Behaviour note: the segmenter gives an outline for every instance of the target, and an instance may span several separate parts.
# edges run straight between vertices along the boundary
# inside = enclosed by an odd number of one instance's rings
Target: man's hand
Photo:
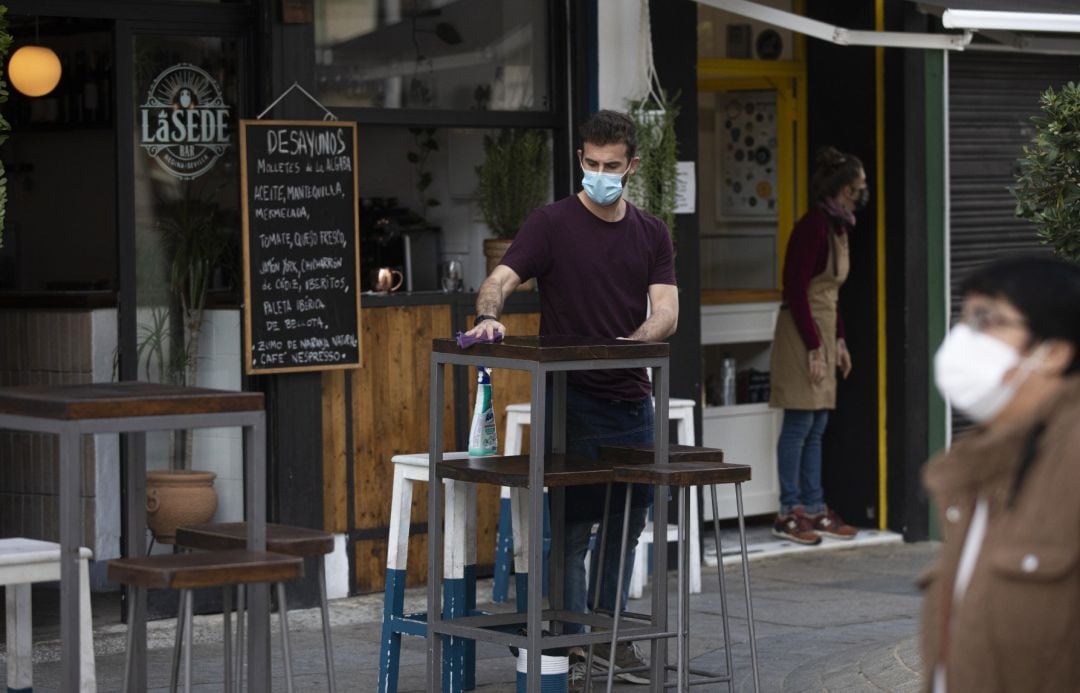
[[[852,361],[850,353],[846,346],[846,341],[843,339],[838,339],[837,344],[837,367],[840,371],[844,379],[847,379],[852,370]]]
[[[824,381],[826,374],[826,360],[823,347],[819,347],[808,352],[809,371],[810,379],[813,384],[818,384]]]
[[[497,320],[489,319],[483,321],[467,332],[466,334],[476,337],[481,337],[490,340],[494,338],[494,332],[502,333],[504,337],[508,334],[505,326]]]

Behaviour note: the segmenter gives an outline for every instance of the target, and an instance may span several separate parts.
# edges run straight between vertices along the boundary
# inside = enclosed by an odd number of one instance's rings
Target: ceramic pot
[[[147,497],[146,501],[147,523],[159,543],[174,544],[177,526],[206,523],[211,520],[217,508],[218,498],[213,485],[216,476],[214,472],[189,470],[149,471],[147,475]]]
[[[484,252],[486,259],[486,266],[488,276],[500,262],[503,256],[512,243],[513,239],[491,238],[484,240]],[[530,279],[518,286],[517,291],[522,291],[533,290],[536,284],[535,279]]]

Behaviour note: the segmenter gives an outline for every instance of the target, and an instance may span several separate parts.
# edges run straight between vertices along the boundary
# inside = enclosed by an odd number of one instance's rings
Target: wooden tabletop
[[[510,336],[498,344],[478,343],[466,349],[458,347],[456,340],[443,338],[433,340],[432,351],[438,353],[475,356],[486,356],[536,362],[549,362],[591,360],[606,360],[667,357],[670,351],[669,344],[661,342],[647,342],[589,337],[553,336]]]
[[[463,459],[442,461],[438,466],[439,477],[471,482],[516,487],[529,487],[529,455],[473,457]],[[544,484],[549,487],[570,486],[607,483],[613,480],[613,467],[611,463],[564,455],[547,454],[545,458]]]
[[[0,413],[60,420],[107,419],[149,416],[159,416],[257,411],[264,410],[264,398],[262,392],[241,392],[130,381],[128,382],[14,387],[0,388]]]

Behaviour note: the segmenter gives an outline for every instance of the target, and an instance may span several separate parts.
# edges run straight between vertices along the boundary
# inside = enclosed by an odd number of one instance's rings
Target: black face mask
[[[870,200],[870,196],[868,188],[864,187],[859,189],[858,190],[853,201],[855,211],[860,211],[866,208]]]

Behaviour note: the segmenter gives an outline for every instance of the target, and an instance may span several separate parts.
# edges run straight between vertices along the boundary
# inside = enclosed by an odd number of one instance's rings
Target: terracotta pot
[[[484,240],[484,252],[486,259],[486,267],[488,276],[500,262],[503,256],[512,243],[513,239],[491,238]],[[525,291],[535,289],[536,284],[535,279],[530,279],[518,286],[517,291]]]
[[[216,476],[214,472],[187,470],[149,471],[147,475],[147,523],[159,543],[174,544],[177,526],[206,523],[211,520],[217,508],[218,498],[213,485]]]

